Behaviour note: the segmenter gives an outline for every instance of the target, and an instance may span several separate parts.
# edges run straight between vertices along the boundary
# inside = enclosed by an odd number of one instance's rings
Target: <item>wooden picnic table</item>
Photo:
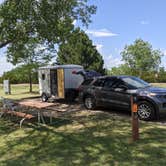
[[[34,112],[37,112],[38,119],[38,123],[39,123],[43,122],[41,123],[45,124],[44,115],[43,113],[46,109],[49,114],[50,122],[51,125],[52,121],[52,110],[46,108],[48,108],[48,107],[56,105],[55,103],[51,103],[43,102],[38,99],[28,99],[30,100],[25,100],[18,102],[19,105],[23,107],[26,107],[30,109]]]

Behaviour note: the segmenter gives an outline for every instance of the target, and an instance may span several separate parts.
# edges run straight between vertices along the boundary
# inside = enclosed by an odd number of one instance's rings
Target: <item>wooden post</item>
[[[137,103],[137,99],[135,95],[134,95],[132,96],[131,97],[131,105],[132,119],[132,140],[135,141],[139,139],[139,123],[137,111],[138,108]]]

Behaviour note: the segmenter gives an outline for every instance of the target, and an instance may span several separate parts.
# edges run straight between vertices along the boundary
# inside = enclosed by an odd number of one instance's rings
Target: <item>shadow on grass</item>
[[[18,129],[18,125],[14,123],[13,123],[9,120],[0,118],[0,136],[4,135],[5,134],[9,134],[13,132]]]
[[[19,166],[24,165],[59,165],[63,166],[70,165],[109,165],[164,165],[166,156],[166,146],[165,141],[166,129],[161,127],[157,127],[150,124],[143,123],[142,126],[143,130],[141,132],[141,140],[132,144],[130,141],[131,129],[130,122],[123,118],[118,118],[113,116],[109,116],[106,114],[100,113],[98,114],[92,114],[87,116],[86,114],[80,114],[80,116],[72,115],[71,114],[72,120],[62,120],[56,119],[56,123],[51,126],[39,126],[30,124],[22,130],[10,130],[10,125],[0,129],[5,131],[9,129],[8,133],[9,135],[4,144],[0,146],[1,147],[0,156],[0,165],[15,165]],[[5,132],[1,132],[1,138]]]

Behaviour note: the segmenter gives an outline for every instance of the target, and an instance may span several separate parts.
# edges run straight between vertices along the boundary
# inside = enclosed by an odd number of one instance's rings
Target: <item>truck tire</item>
[[[138,104],[138,115],[139,119],[147,121],[149,120],[153,120],[155,117],[155,109],[153,105],[149,102],[145,101],[140,101]]]
[[[86,108],[86,109],[90,110],[94,110],[96,107],[96,102],[94,97],[90,95],[86,95],[88,96],[85,96],[84,101],[84,105]]]

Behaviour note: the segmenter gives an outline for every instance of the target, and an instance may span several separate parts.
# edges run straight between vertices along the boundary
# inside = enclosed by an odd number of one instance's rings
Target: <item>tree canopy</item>
[[[64,42],[74,28],[73,21],[78,20],[86,26],[91,22],[91,15],[96,13],[96,6],[88,4],[88,0],[25,0],[5,0],[0,6],[0,48],[7,46],[7,60],[15,65],[17,64],[24,65],[24,69],[25,69],[29,76],[30,86],[30,91],[32,91],[31,87],[32,79],[32,71],[38,66],[42,63],[46,63],[50,61],[52,57],[49,51],[55,50],[55,45]],[[39,50],[40,46],[48,49],[45,51],[47,49]]]
[[[80,20],[84,25],[88,25],[91,21],[91,14],[94,14],[96,11],[96,6],[88,4],[88,0],[30,0],[5,0],[0,6],[0,48],[8,45],[17,44],[22,45],[26,44],[29,40],[29,38],[36,38],[42,42],[50,45],[53,47],[55,43],[59,43],[59,42],[63,41],[73,28],[73,23],[72,25],[73,20]]]
[[[161,58],[163,54],[162,54],[160,50],[155,50],[153,49],[151,44],[142,40],[143,39],[139,39],[135,40],[134,44],[128,45],[126,45],[124,49],[121,53],[122,57],[122,59],[127,66],[129,67],[133,74],[141,76],[143,72],[150,71],[157,71],[159,70],[159,66],[161,62]]]
[[[30,79],[29,81],[29,71],[26,65],[19,65],[19,66],[11,70],[12,71],[4,72],[3,74],[0,78],[0,83],[3,83],[3,80],[7,79],[7,80],[9,79],[11,84],[29,83]],[[33,70],[31,74],[32,76],[32,81],[31,79],[32,83],[33,83],[37,84],[38,82],[37,70]]]
[[[78,28],[76,29],[75,29],[67,39],[65,42],[60,45],[58,53],[57,62],[61,64],[79,64],[83,66],[84,66],[85,69],[94,70],[95,70],[102,73],[104,72],[103,66],[104,62],[102,57],[98,51],[97,52],[96,46],[94,46],[92,42],[89,38],[88,35],[86,35],[84,31],[82,31]]]
[[[107,72],[110,75],[131,75],[138,76],[145,80],[149,82],[165,82],[166,80],[165,76],[166,72],[163,67],[160,66],[161,62],[161,58],[163,55],[163,53],[159,50],[154,50],[152,46],[149,42],[144,41],[141,39],[136,39],[133,44],[129,45],[126,45],[124,49],[121,53],[123,62],[125,62],[123,64],[117,67],[113,67],[112,69]]]
[[[19,64],[23,67],[20,69],[25,70],[18,75],[24,74],[25,77],[28,78],[30,85],[30,92],[32,92],[32,76],[34,72],[40,65],[44,65],[49,63],[51,60],[53,56],[49,50],[50,49],[45,48],[43,44],[41,45],[33,38],[31,38],[25,45],[13,44],[8,47],[7,56],[7,60],[13,64],[14,65]],[[13,71],[17,71],[19,70],[15,70]]]

